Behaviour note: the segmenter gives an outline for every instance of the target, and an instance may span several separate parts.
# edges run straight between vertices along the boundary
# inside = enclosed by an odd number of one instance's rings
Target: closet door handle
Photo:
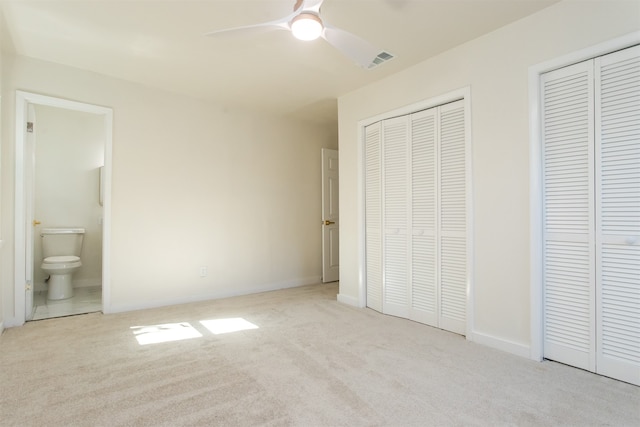
[[[32,222],[34,227],[41,224],[41,222],[36,220],[32,220],[34,221]]]
[[[328,225],[335,224],[335,222],[333,221],[325,220],[324,223],[324,225]]]

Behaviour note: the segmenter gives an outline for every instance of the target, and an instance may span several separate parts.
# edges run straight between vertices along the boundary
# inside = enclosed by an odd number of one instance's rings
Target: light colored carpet
[[[538,363],[466,341],[462,337],[420,324],[336,303],[336,284],[310,286],[241,297],[112,315],[92,314],[33,322],[6,331],[0,338],[0,426],[138,426],[213,426],[291,425],[308,426],[409,426],[505,425],[640,426],[640,388],[552,362]],[[259,328],[215,335],[199,321],[239,317]],[[136,337],[170,336],[178,330],[200,333],[201,337],[140,346]],[[182,323],[181,326],[142,330],[134,327]]]

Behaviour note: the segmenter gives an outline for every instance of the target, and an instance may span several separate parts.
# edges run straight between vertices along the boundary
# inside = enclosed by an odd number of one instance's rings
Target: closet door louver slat
[[[383,160],[383,224],[384,231],[383,242],[383,313],[407,318],[409,313],[408,262],[407,232],[408,210],[407,166],[408,152],[408,120],[405,116],[382,121],[383,142],[382,146]]]
[[[597,202],[596,223],[596,265],[600,266],[597,277],[597,372],[609,376],[640,385],[640,46],[595,59],[596,79],[596,198]]]
[[[593,299],[594,292],[593,205],[593,66],[586,62],[545,74],[542,79],[543,127],[543,208],[544,228],[543,265],[545,313],[544,318],[544,357],[593,371],[595,363],[594,350],[595,329],[593,325],[595,310]]]
[[[466,222],[466,154],[464,104],[461,100],[440,107],[440,143],[439,147],[440,165],[439,193],[440,199],[439,219],[440,223],[440,327],[451,331],[464,334],[466,329],[467,271]]]
[[[366,282],[367,298],[366,305],[375,310],[382,312],[382,213],[381,150],[381,123],[376,123],[366,127],[365,132],[365,146],[364,150],[365,166],[365,222]]]
[[[438,111],[436,107],[422,112],[412,114],[410,119],[411,123],[411,221],[412,231],[410,236],[412,253],[411,298],[411,319],[433,326],[438,326],[439,300],[438,273],[437,275],[438,254],[436,229],[437,221],[437,144],[438,136],[437,127]]]

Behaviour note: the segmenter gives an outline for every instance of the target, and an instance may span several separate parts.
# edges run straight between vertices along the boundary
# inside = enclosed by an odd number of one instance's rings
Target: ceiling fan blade
[[[267,32],[275,30],[290,30],[290,23],[295,17],[303,12],[315,12],[317,15],[324,0],[297,0],[295,4],[293,13],[281,19],[258,24],[231,28],[213,31],[203,35],[206,36],[214,37],[223,36],[233,36],[241,34],[247,34]]]
[[[251,25],[218,30],[204,34],[204,36],[214,37],[223,36],[233,36],[243,34],[262,33],[277,30],[290,30],[289,22],[295,15],[295,13],[284,18],[277,20]]]
[[[318,13],[319,13],[320,8],[324,0],[298,0],[301,1],[302,5],[300,6],[301,10],[308,11],[312,11]]]
[[[325,27],[322,36],[325,40],[363,68],[370,69],[375,67],[380,64],[393,58],[393,55],[374,46],[368,42],[357,36],[344,30],[329,26],[325,24]]]

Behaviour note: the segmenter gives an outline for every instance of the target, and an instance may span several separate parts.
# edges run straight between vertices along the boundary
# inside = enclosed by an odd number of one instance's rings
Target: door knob
[[[333,221],[325,220],[324,223],[324,225],[328,225],[335,224],[335,222]]]
[[[40,224],[41,224],[41,222],[36,220],[33,220],[33,225],[34,227]]]

